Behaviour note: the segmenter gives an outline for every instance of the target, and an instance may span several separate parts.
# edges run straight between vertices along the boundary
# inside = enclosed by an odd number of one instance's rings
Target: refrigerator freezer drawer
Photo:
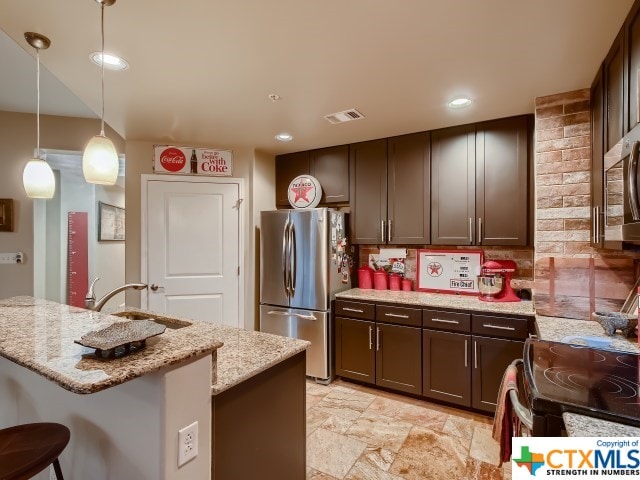
[[[309,341],[311,344],[307,350],[306,357],[306,375],[320,379],[329,379],[331,375],[330,362],[331,355],[330,344],[330,313],[326,311],[313,311],[278,307],[267,305],[260,305],[260,331]]]

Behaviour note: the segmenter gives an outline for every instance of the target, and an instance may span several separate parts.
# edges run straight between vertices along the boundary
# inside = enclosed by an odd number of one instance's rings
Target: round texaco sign
[[[298,209],[307,208],[314,208],[319,204],[322,193],[322,189],[319,182],[315,177],[308,175],[301,175],[294,178],[291,182],[288,188],[288,198],[289,202],[293,207]]]

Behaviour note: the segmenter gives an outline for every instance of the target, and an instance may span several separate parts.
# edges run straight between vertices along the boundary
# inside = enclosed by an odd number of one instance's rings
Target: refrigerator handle
[[[295,224],[292,223],[290,226],[290,236],[289,240],[290,244],[290,261],[289,266],[290,272],[289,277],[290,289],[291,297],[295,296],[295,288],[297,276],[296,268],[297,266],[297,262],[296,258],[297,254],[296,239]]]
[[[284,287],[287,297],[290,297],[289,291],[288,272],[288,232],[289,224],[290,223],[286,222],[284,227],[282,239],[282,270]]]

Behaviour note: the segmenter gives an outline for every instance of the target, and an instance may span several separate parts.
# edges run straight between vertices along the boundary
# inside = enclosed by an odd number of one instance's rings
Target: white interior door
[[[240,258],[239,183],[228,183],[152,180],[147,182],[146,279],[150,287],[147,293],[147,303],[150,310],[213,323],[240,327]]]

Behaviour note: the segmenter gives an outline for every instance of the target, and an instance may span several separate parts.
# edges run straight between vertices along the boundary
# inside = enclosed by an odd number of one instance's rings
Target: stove
[[[525,344],[524,353],[524,386],[533,420],[533,436],[558,436],[562,432],[562,412],[571,412],[640,427],[640,386],[639,369],[640,355],[631,353],[580,346],[562,343],[528,339]]]

